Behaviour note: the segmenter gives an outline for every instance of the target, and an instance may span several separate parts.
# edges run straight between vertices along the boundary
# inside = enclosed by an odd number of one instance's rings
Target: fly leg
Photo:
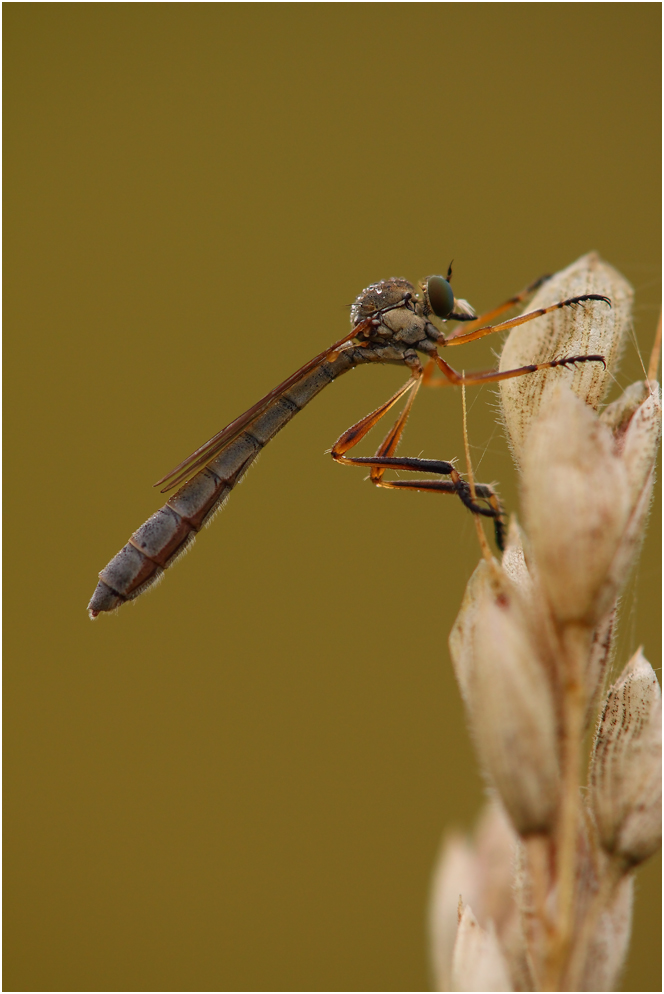
[[[377,486],[389,489],[408,489],[423,492],[456,495],[472,513],[492,518],[494,522],[496,542],[499,549],[503,550],[505,533],[503,510],[497,495],[489,485],[475,483],[475,497],[485,503],[479,503],[472,495],[470,486],[460,475],[452,463],[445,461],[407,457],[396,457],[395,453],[416,395],[422,382],[422,374],[418,370],[407,383],[386,403],[346,431],[333,446],[331,453],[335,461],[348,465],[366,466],[370,469],[369,479]],[[346,455],[409,389],[410,394],[401,414],[373,457],[354,457]],[[411,472],[425,472],[442,476],[449,476],[449,480],[384,480],[384,474],[389,468]]]
[[[569,365],[579,362],[596,361],[604,363],[604,357],[600,355],[571,356],[558,360],[530,365],[502,373],[495,371],[493,376],[488,375],[491,371],[475,374],[464,380],[446,363],[438,356],[432,358],[425,368],[423,378],[426,386],[440,386],[457,385],[463,382],[469,385],[484,382],[494,382],[543,369]],[[574,306],[591,301],[601,301],[611,306],[610,298],[597,294],[586,294],[564,300],[543,308],[539,308],[516,317],[493,325],[489,324],[468,332],[458,333],[438,342],[441,347],[458,345],[477,340],[493,333],[506,331],[563,307]],[[433,379],[434,364],[445,374],[445,379]],[[498,312],[512,305],[509,301],[496,311]],[[492,312],[487,312],[490,317]]]
[[[600,362],[605,365],[604,357],[600,355],[571,356],[560,359],[526,365],[512,370],[499,371],[495,369],[464,374],[459,373],[436,353],[433,357],[433,361],[445,376],[445,380],[434,381],[432,385],[478,385],[490,382],[497,382],[533,373],[543,369],[572,366],[578,363],[591,362]]]
[[[466,324],[456,330],[446,337],[446,342],[449,343],[458,337],[471,333],[477,329],[487,325],[500,315],[516,306],[532,294],[551,277],[547,274],[537,279],[520,292],[498,306],[475,317],[471,324]]]
[[[357,457],[343,460],[354,465],[371,466],[370,480],[378,486],[390,489],[415,490],[421,492],[457,495],[464,506],[473,513],[493,519],[496,544],[500,551],[504,551],[505,530],[504,513],[500,500],[492,487],[485,484],[475,484],[475,500],[473,497],[469,483],[462,478],[452,463],[446,461],[407,457],[385,457],[378,454],[373,457]],[[423,472],[448,476],[450,480],[384,480],[383,475],[389,468],[411,472]]]

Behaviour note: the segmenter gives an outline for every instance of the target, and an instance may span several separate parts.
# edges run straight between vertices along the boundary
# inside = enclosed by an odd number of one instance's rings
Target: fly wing
[[[370,323],[368,319],[355,326],[351,332],[311,360],[272,390],[248,410],[207,441],[156,483],[154,487],[162,487],[161,492],[165,493],[182,483],[201,470],[214,459],[223,452],[224,448],[231,442],[258,416],[306,375],[338,349],[368,327]]]

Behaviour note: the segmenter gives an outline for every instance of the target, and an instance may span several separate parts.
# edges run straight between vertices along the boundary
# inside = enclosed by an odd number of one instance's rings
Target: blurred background
[[[426,990],[430,985],[424,920],[431,872],[444,831],[472,825],[484,796],[448,657],[447,636],[479,554],[471,518],[455,501],[377,490],[324,454],[344,429],[383,401],[405,378],[398,368],[361,368],[322,393],[266,450],[216,521],[158,589],[113,616],[90,622],[84,612],[98,572],[163,500],[151,484],[186,455],[348,328],[348,306],[364,285],[391,275],[420,278],[454,263],[455,291],[482,310],[595,248],[636,287],[634,330],[614,392],[643,375],[660,309],[659,4],[234,4],[35,4],[5,7],[5,830],[5,990]],[[624,603],[617,666],[639,645],[659,667],[659,512],[655,509],[642,561]],[[469,430],[477,479],[498,481],[508,509],[518,507],[517,481],[497,417],[495,387],[469,392]],[[438,458],[463,457],[460,394],[421,390],[401,452]],[[639,872],[634,934],[624,990],[660,990],[659,868],[653,861]],[[488,339],[455,353],[458,368],[486,368],[500,343]]]

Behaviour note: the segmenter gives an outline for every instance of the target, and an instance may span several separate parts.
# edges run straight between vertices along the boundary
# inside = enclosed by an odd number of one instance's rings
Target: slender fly
[[[403,278],[394,278],[370,285],[359,294],[351,309],[351,331],[333,345],[317,355],[175,467],[157,483],[163,493],[178,489],[137,531],[99,574],[99,581],[88,606],[90,618],[114,610],[143,593],[186,551],[204,525],[209,523],[264,446],[326,386],[354,367],[375,363],[405,366],[410,377],[387,401],[344,432],[330,451],[333,459],[339,463],[368,468],[370,481],[379,487],[455,495],[470,512],[493,519],[497,546],[502,549],[504,532],[503,510],[494,489],[486,484],[474,484],[474,493],[451,462],[395,455],[413,403],[421,386],[478,385],[586,362],[605,363],[602,355],[568,356],[505,371],[489,370],[461,375],[438,352],[516,327],[557,309],[597,302],[611,305],[608,297],[587,293],[495,323],[497,317],[526,298],[547,278],[542,278],[495,309],[477,317],[466,301],[455,298],[451,283],[451,266],[446,276],[434,275],[421,282],[418,288]],[[374,456],[365,457],[347,454],[404,397],[405,406]],[[384,479],[388,470],[431,474],[439,479]],[[444,325],[452,321],[461,323],[447,335],[435,321]]]

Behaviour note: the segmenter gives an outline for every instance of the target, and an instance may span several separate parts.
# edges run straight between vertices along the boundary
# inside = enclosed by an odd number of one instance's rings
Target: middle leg
[[[423,374],[423,382],[433,386],[456,385],[479,385],[483,383],[496,382],[534,373],[544,369],[573,366],[578,363],[591,362],[599,362],[606,366],[604,356],[597,355],[570,356],[555,360],[532,364],[514,369],[501,371],[495,369],[462,374],[453,369],[437,352],[432,358],[434,362],[445,376],[444,380],[429,381]]]

